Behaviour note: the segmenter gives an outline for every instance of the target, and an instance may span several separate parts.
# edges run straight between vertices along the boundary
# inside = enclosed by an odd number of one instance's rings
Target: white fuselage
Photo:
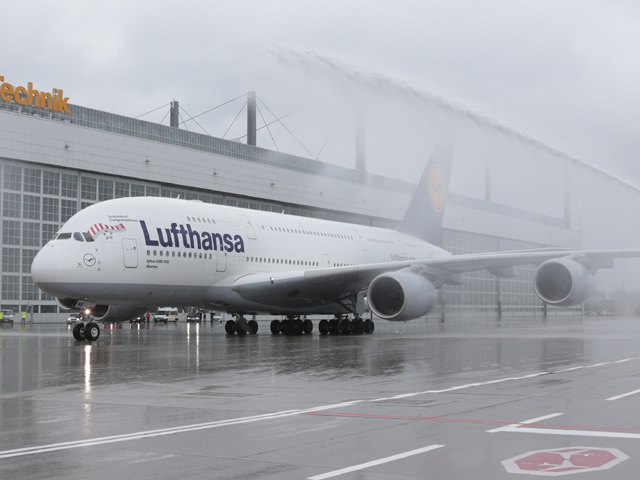
[[[106,201],[89,207],[74,215],[60,230],[57,237],[45,245],[34,261],[32,269],[34,280],[42,290],[57,297],[82,299],[99,304],[150,306],[170,305],[181,306],[199,306],[225,311],[238,311],[238,305],[213,304],[204,294],[210,287],[227,283],[247,274],[303,271],[321,268],[434,258],[449,256],[448,252],[410,235],[391,230],[225,206],[177,199],[138,197]],[[255,305],[244,310],[260,310]],[[91,237],[82,234],[90,231]]]

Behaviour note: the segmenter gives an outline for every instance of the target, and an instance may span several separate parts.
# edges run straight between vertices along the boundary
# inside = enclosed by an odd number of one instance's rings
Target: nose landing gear
[[[100,330],[99,326],[95,323],[91,322],[82,322],[76,324],[73,329],[72,332],[74,338],[79,341],[94,341],[98,339],[100,335]]]

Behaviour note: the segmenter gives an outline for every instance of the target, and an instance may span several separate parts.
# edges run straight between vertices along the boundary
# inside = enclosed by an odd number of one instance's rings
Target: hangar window
[[[39,250],[31,249],[23,249],[22,254],[22,273],[31,273],[31,267],[33,260],[37,254]]]
[[[22,186],[22,168],[10,165],[5,165],[4,170],[4,185],[3,183],[5,189],[16,190],[20,191]]]
[[[33,280],[30,276],[22,276],[22,300],[39,300],[39,290],[34,283]]]
[[[60,195],[60,174],[56,172],[44,171],[43,174],[43,193],[49,195]]]
[[[135,184],[131,184],[131,191],[130,195],[131,197],[135,197],[144,196],[145,194],[145,186],[143,185]]]
[[[72,216],[77,212],[77,200],[69,200],[61,199],[61,222],[65,222]]]
[[[159,187],[146,186],[146,196],[157,197],[159,197]]]
[[[53,240],[57,231],[58,231],[58,226],[47,223],[43,223],[42,226],[42,245],[46,244],[49,240]]]
[[[52,221],[59,222],[59,199],[55,198],[48,198],[46,197],[42,199],[42,220],[47,221]]]
[[[122,198],[129,197],[129,183],[125,182],[120,182],[116,181],[115,184],[115,198]]]
[[[18,300],[19,298],[20,276],[16,276],[2,275],[2,295],[3,299],[8,300]]]
[[[23,217],[30,219],[39,220],[41,215],[40,216],[41,208],[40,201],[40,197],[31,195],[23,195]]]
[[[7,217],[11,217],[18,218],[21,216],[21,194],[18,194],[5,192],[3,196],[3,216]]]
[[[62,173],[61,178],[61,195],[67,197],[73,198],[77,198],[78,194],[78,177],[74,175]]]
[[[26,168],[24,170],[24,191],[36,193],[40,193],[41,189],[41,170],[38,169]]]
[[[97,179],[89,177],[81,177],[81,198],[88,200],[97,200]]]
[[[13,248],[3,247],[2,252],[2,272],[20,272],[20,248]]]
[[[108,200],[113,198],[113,194],[114,182],[111,180],[100,179],[98,183],[98,201]]]

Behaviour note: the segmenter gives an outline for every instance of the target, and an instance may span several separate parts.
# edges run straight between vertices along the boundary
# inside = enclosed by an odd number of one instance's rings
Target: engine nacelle
[[[402,321],[415,319],[425,315],[434,308],[437,302],[436,288],[425,278],[406,270],[401,270],[396,272],[386,273],[378,276],[370,284],[368,289],[367,298],[372,311],[381,318],[391,321]]]
[[[97,305],[92,309],[92,316],[97,320],[104,322],[121,322],[130,320],[144,314],[148,310],[147,307],[116,306],[115,306]]]
[[[549,260],[540,265],[535,274],[534,283],[535,292],[542,301],[554,306],[577,306],[589,298],[595,289],[595,281],[590,271],[583,265],[566,257]]]
[[[148,310],[147,307],[113,306],[105,305],[97,305],[92,308],[91,315],[97,320],[105,322],[118,322],[127,321],[137,317],[143,314]],[[62,309],[70,309],[81,310],[84,308],[82,300],[79,303],[78,299],[68,298],[55,298],[56,302]]]

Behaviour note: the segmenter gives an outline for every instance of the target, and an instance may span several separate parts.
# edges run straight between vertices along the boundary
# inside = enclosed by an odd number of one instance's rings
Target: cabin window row
[[[271,226],[267,227],[263,225],[260,227],[264,230],[267,230],[267,228],[271,231],[285,233],[290,233],[304,235],[316,236],[329,238],[349,240],[353,240],[353,237],[348,235],[310,231],[299,229],[276,227]]]
[[[280,259],[273,258],[237,256],[233,255],[233,260],[255,263],[276,264],[298,266],[319,266],[319,262],[304,260]],[[213,259],[213,254],[209,253],[193,252],[170,251],[147,250],[147,256],[152,256],[202,259]]]

